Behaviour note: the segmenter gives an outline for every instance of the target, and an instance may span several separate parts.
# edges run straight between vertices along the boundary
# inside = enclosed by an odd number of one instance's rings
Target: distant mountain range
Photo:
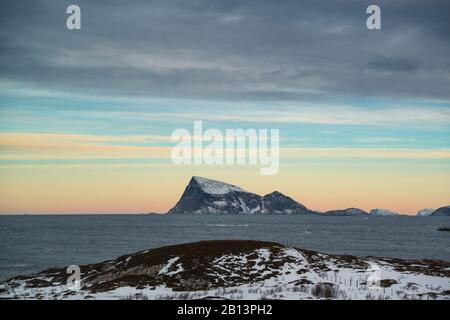
[[[321,212],[308,209],[304,205],[285,195],[277,191],[271,193],[263,196],[246,191],[239,187],[234,185],[211,179],[193,176],[185,189],[180,199],[174,207],[167,212],[169,214],[255,214],[292,214],[315,215],[338,216],[392,216],[400,214],[384,209],[372,209],[370,213],[358,208],[351,208]],[[422,210],[417,215],[446,216],[450,216],[450,206],[446,206],[430,212]]]

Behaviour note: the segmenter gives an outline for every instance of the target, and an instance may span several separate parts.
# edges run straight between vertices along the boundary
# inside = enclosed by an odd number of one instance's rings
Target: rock
[[[450,216],[450,206],[444,206],[446,207],[442,207],[435,210],[430,216]]]
[[[336,210],[328,211],[324,213],[324,215],[329,216],[366,216],[370,215],[366,212],[358,208],[346,208],[348,209]]]

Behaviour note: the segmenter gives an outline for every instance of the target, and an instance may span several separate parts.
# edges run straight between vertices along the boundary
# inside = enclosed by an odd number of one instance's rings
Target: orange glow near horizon
[[[448,204],[448,190],[450,190],[450,175],[447,171],[425,169],[413,172],[409,168],[371,167],[330,167],[301,165],[287,166],[274,176],[261,176],[256,168],[207,167],[195,166],[176,167],[170,164],[164,165],[114,165],[10,166],[1,166],[0,173],[2,180],[0,187],[0,209],[2,213],[126,213],[167,212],[179,199],[192,175],[204,176],[241,186],[248,191],[263,195],[277,190],[300,202],[310,209],[322,211],[352,207],[358,207],[369,212],[372,208],[383,208],[406,214],[414,214],[425,207],[437,208]]]
[[[449,204],[450,196],[450,151],[445,149],[440,150],[400,149],[393,150],[354,148],[281,148],[279,173],[273,176],[260,176],[260,166],[211,166],[205,165],[177,166],[170,163],[170,147],[163,145],[169,137],[163,136],[105,136],[21,133],[0,133],[0,214],[47,213],[126,213],[167,212],[179,199],[191,176],[198,175],[237,185],[251,192],[262,195],[278,190],[313,210],[322,211],[355,207],[368,211],[374,208],[381,208],[412,215],[424,208],[438,208]],[[130,142],[140,143],[149,141],[160,144],[152,146],[121,145]]]

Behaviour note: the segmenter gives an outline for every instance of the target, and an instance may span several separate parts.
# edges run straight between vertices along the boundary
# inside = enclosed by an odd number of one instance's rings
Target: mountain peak
[[[309,211],[306,207],[289,197],[277,191],[275,191],[269,194],[268,194],[263,197],[263,201],[265,210],[272,213],[309,213]]]
[[[215,180],[197,176],[193,176],[190,183],[195,183],[199,186],[202,191],[209,194],[218,195],[226,194],[230,192],[246,192],[246,191],[234,185]]]

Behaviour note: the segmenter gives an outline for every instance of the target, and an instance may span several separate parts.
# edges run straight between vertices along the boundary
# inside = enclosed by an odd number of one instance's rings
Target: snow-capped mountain
[[[67,272],[67,268],[54,268],[32,275],[22,275],[0,283],[0,299],[122,299],[181,300],[198,299],[331,299],[425,299],[450,300],[450,262],[435,260],[403,260],[391,258],[360,258],[347,255],[342,256],[325,254],[270,242],[231,240],[197,242],[152,249],[122,256],[116,259],[93,264],[80,266],[81,276],[78,290],[74,290],[67,285],[70,276]]]
[[[368,213],[358,208],[346,208],[348,209],[334,210],[325,212],[324,215],[329,216],[365,216],[369,215]]]
[[[450,216],[450,206],[444,206],[446,207],[442,207],[435,210],[430,216]]]
[[[386,209],[382,209],[376,208],[377,209],[373,209],[370,211],[370,215],[375,216],[395,216],[400,214]]]
[[[181,198],[175,206],[168,213],[177,213],[181,214],[186,213],[209,214],[268,214],[272,213],[279,214],[303,214],[312,213],[306,207],[279,192],[274,192],[263,197],[254,193],[248,192],[236,186],[218,181],[201,177],[192,177]]]
[[[428,208],[424,208],[426,209],[421,209],[423,210],[418,211],[416,215],[419,216],[430,216],[435,210],[436,209]]]

